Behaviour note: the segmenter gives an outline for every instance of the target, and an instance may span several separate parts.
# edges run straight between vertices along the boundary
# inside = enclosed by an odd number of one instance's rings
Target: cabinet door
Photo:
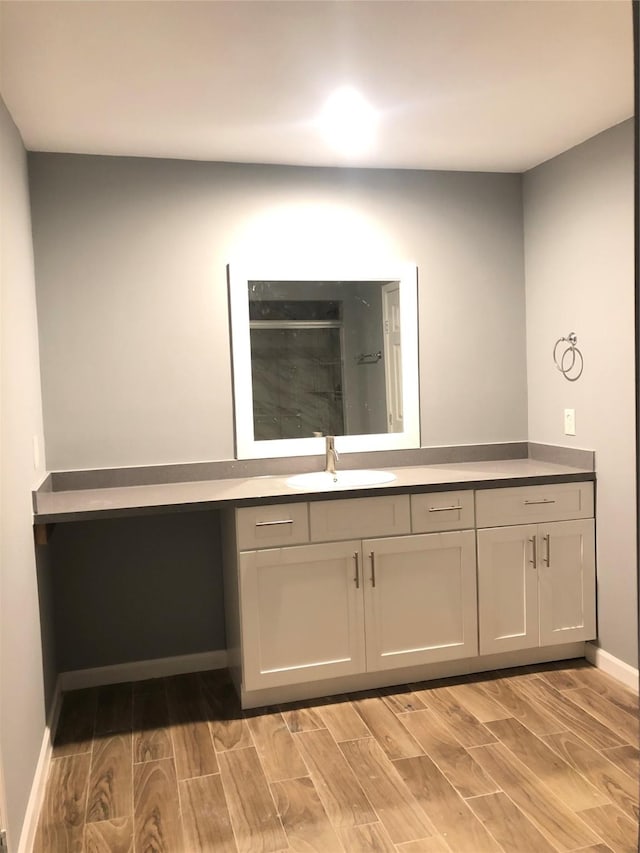
[[[484,529],[477,532],[478,556],[479,654],[490,654],[537,647],[539,643],[538,614],[538,581],[536,567],[537,525],[522,525],[509,527]]]
[[[364,671],[364,630],[361,579],[360,541],[345,542],[245,552],[240,555],[240,601],[242,628],[243,677],[245,689],[252,690],[347,675]]]
[[[375,671],[475,656],[477,652],[477,615],[475,537],[473,530],[395,538],[365,540],[363,544],[367,671]]]
[[[538,527],[539,544],[540,646],[594,639],[596,635],[595,591],[595,540],[593,519],[586,520],[548,523]]]

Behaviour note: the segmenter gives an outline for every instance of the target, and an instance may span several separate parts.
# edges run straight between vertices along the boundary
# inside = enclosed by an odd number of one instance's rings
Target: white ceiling
[[[269,163],[502,171],[523,171],[633,115],[633,53],[631,0],[369,0],[322,2],[156,0],[140,2],[2,0],[1,7],[0,91],[30,150]],[[321,139],[312,121],[330,92],[340,84],[356,85],[382,115],[375,148],[358,159],[339,158]]]

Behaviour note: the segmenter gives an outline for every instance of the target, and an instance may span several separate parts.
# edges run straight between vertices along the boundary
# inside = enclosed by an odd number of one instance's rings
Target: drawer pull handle
[[[375,570],[375,556],[374,552],[370,552],[371,568],[371,584],[374,589],[376,585]]]
[[[262,521],[254,523],[256,527],[270,526],[283,525],[293,524],[295,520],[291,519],[284,519],[282,520]]]
[[[550,566],[550,534],[546,534],[543,539],[546,544],[546,555],[544,558],[545,565],[548,567]]]
[[[529,540],[532,546],[532,558],[529,562],[531,563],[533,568],[536,569],[537,567],[537,537],[533,535]]]
[[[451,505],[453,506],[435,507],[429,507],[428,512],[440,512],[456,510],[461,510],[463,506],[459,505]]]
[[[545,498],[540,500],[525,500],[523,505],[535,505],[554,504],[557,500]]]
[[[356,588],[358,589],[360,588],[359,565],[359,553],[354,551],[355,571],[355,577],[354,579]]]

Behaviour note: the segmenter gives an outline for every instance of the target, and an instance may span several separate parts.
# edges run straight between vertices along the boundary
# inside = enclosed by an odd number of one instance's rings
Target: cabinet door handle
[[[294,519],[281,519],[283,520],[260,521],[255,523],[255,527],[271,526],[292,524],[294,523]]]
[[[360,588],[359,564],[359,554],[356,550],[353,555],[355,563],[355,577],[354,579],[356,588]]]
[[[374,589],[376,585],[375,570],[375,556],[374,552],[370,552],[371,568],[371,584]]]
[[[534,534],[529,540],[532,546],[532,558],[529,562],[531,563],[533,568],[536,569],[537,567],[537,538]]]
[[[462,509],[461,505],[451,505],[453,506],[435,507],[429,507],[428,512],[440,512],[456,510],[460,510]]]
[[[532,500],[524,499],[524,505],[535,505],[554,504],[557,500],[545,498],[540,500]]]
[[[545,565],[548,567],[550,566],[550,534],[546,534],[543,539],[546,544],[546,555],[544,558]]]

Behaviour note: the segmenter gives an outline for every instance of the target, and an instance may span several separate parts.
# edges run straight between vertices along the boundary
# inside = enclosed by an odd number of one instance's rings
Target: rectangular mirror
[[[324,453],[323,435],[336,435],[339,452],[368,451],[420,446],[417,328],[417,267],[403,263],[393,270],[363,271],[286,271],[249,270],[233,265],[228,266],[237,459],[318,454]]]

